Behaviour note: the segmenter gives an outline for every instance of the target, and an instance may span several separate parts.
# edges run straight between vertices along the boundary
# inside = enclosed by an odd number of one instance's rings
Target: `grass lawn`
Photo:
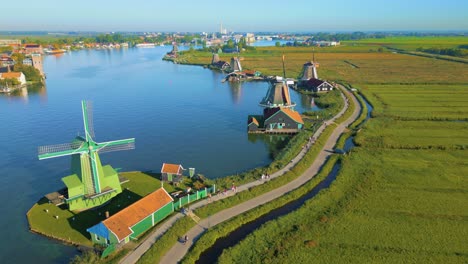
[[[421,120],[468,120],[468,85],[457,85],[441,84],[439,85],[359,85],[363,93],[366,97],[375,107],[373,114],[374,117],[385,116],[400,119]],[[468,71],[464,78],[468,75]]]
[[[306,263],[313,258],[313,263],[363,263],[367,262],[406,263],[465,263],[468,259],[468,250],[466,246],[468,231],[468,178],[464,176],[468,174],[467,151],[454,151],[449,153],[444,151],[373,150],[359,149],[346,159],[338,179],[328,190],[309,202],[299,210],[279,219],[266,224],[235,247],[225,250],[220,259],[220,263],[284,263],[289,262]]]
[[[373,119],[366,123],[365,129],[355,137],[355,142],[361,146],[373,148],[391,148],[414,149],[468,149],[468,122],[440,121],[441,122],[427,121],[408,121],[396,120],[388,118]]]
[[[27,215],[32,230],[53,237],[72,243],[91,246],[92,244],[89,234],[86,229],[96,224],[105,219],[105,212],[108,211],[112,215],[157,189],[161,187],[160,181],[153,175],[141,172],[125,172],[120,174],[130,181],[122,185],[123,192],[112,199],[111,203],[99,208],[76,213],[70,211],[64,206],[59,207],[48,203],[47,199],[43,198],[31,208]],[[164,187],[169,193],[175,191],[173,185],[165,184]],[[55,216],[59,217],[57,220]]]

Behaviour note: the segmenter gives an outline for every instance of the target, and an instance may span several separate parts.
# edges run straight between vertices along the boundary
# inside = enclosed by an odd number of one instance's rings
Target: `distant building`
[[[328,92],[333,90],[333,85],[329,83],[326,81],[313,78],[312,78],[305,83],[305,88],[314,92]]]
[[[15,62],[10,56],[3,54],[0,57],[0,67],[7,67],[14,66],[15,64]]]
[[[231,71],[235,72],[239,72],[242,71],[242,68],[239,57],[232,57],[231,60]]]
[[[161,170],[161,174],[162,180],[163,181],[174,183],[178,183],[182,181],[183,177],[182,175],[184,168],[179,164],[171,164],[163,163]]]
[[[252,33],[247,33],[245,37],[246,44],[247,43],[251,43],[255,42],[255,35]]]
[[[227,71],[231,68],[230,64],[224,61],[221,61],[221,60],[217,62],[212,64],[212,66],[218,69],[223,71]]]
[[[317,68],[319,67],[319,63],[312,61],[308,62],[303,65],[303,72],[302,76],[301,81],[307,81],[313,78],[318,79]]]
[[[340,42],[338,41],[313,41],[313,44],[317,46],[339,46],[340,44]]]
[[[220,61],[219,54],[217,53],[213,53],[211,64],[214,65],[216,63]]]
[[[302,77],[299,83],[299,86],[307,90],[315,92],[325,92],[332,91],[333,89],[333,85],[327,82],[328,81],[320,80],[318,77],[317,69],[319,66],[319,62],[318,64],[315,60],[315,55],[313,59],[313,60],[304,64],[303,69]]]
[[[25,75],[21,72],[8,72],[4,73],[0,73],[0,79],[15,79],[19,81],[21,85],[26,84],[26,80]]]
[[[35,68],[39,71],[41,75],[44,75],[43,67],[43,63],[42,56],[39,54],[32,54],[31,57],[26,58],[23,60],[23,64],[26,65],[31,66]]]
[[[261,76],[261,72],[253,70],[245,70],[243,71],[246,76],[251,77],[257,77]]]
[[[178,56],[178,47],[176,43],[173,43],[173,47],[170,53],[169,51],[166,55],[166,57],[173,58],[177,58]]]
[[[17,45],[21,45],[21,40],[17,39],[0,39],[0,46]]]
[[[42,46],[38,44],[25,44],[23,47],[25,55],[26,54],[43,54],[44,52]]]

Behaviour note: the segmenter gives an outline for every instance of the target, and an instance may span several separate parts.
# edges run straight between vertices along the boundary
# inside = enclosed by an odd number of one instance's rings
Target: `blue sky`
[[[35,0],[24,0],[20,1],[1,1],[0,31],[30,30],[63,31],[203,31],[207,32],[218,31],[220,22],[231,30],[240,32],[257,31],[361,31],[388,30],[468,30],[468,1],[464,0],[395,0],[391,1],[375,0],[348,1],[330,0],[283,0],[260,1],[248,0],[221,1],[207,0],[179,0],[175,1],[147,0],[81,0],[77,1]]]

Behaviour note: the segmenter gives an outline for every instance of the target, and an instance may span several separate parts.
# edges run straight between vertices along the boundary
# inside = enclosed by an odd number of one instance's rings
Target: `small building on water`
[[[298,133],[304,126],[304,122],[300,114],[293,109],[296,104],[292,102],[290,97],[289,88],[283,78],[278,77],[270,83],[269,89],[266,95],[260,103],[260,106],[264,107],[263,115],[249,115],[247,124],[249,133]]]
[[[169,51],[166,55],[166,57],[171,58],[177,58],[178,56],[178,47],[176,43],[174,41],[173,46],[173,47],[170,53]]]

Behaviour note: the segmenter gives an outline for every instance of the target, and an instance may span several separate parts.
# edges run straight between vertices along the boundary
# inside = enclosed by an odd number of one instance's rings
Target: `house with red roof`
[[[30,43],[28,44],[26,44],[23,46],[24,54],[43,54],[44,52],[42,46],[40,44]]]
[[[303,129],[304,122],[300,114],[290,108],[282,107],[276,107],[272,108],[265,108],[264,111],[263,116],[251,115],[248,120],[248,133],[257,133],[261,132],[268,133],[296,133]]]
[[[168,194],[164,188],[160,188],[146,196],[110,217],[95,225],[87,229],[91,236],[93,243],[97,244],[112,245],[129,242],[131,239],[135,239],[143,233],[162,220],[174,211],[173,198]]]
[[[175,164],[163,163],[161,170],[161,177],[162,181],[170,182],[174,183],[178,183],[182,181],[183,176],[182,176],[184,168],[179,164]]]
[[[18,81],[21,85],[26,84],[26,79],[25,75],[21,72],[7,72],[3,73],[0,73],[0,79],[14,79]]]

